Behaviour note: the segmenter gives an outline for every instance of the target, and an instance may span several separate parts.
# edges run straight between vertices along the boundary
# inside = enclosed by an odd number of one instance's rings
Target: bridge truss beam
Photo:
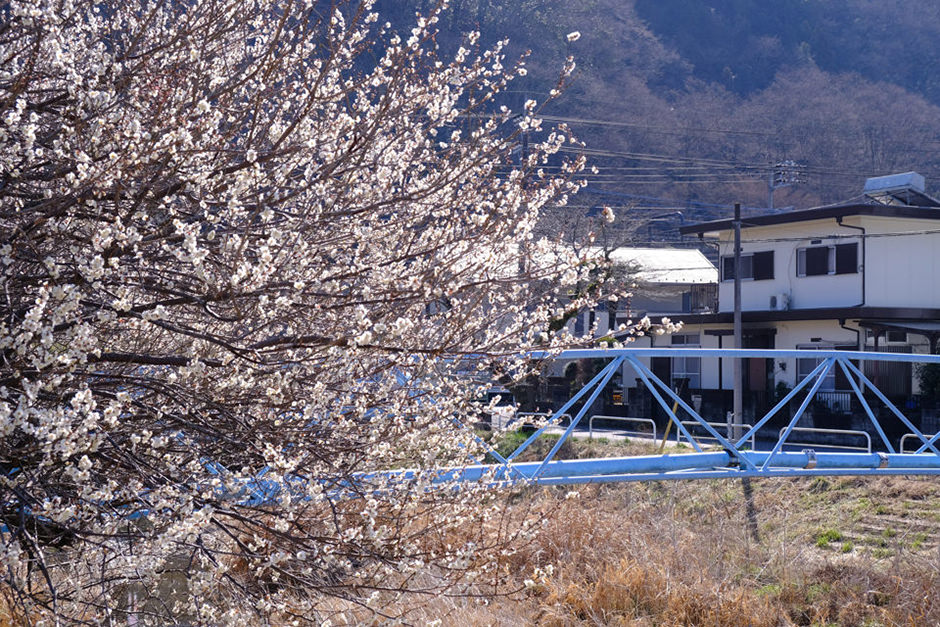
[[[532,357],[562,360],[587,359],[607,359],[609,363],[511,454],[497,464],[481,464],[463,468],[441,469],[437,481],[488,481],[495,485],[518,482],[557,484],[655,480],[748,477],[785,477],[831,475],[940,475],[940,433],[926,436],[853,362],[871,361],[940,364],[940,355],[807,350],[665,348],[661,349],[591,349],[567,351],[557,355],[537,354]],[[703,359],[813,359],[819,362],[813,371],[795,385],[793,389],[737,440],[722,435],[702,416],[641,361],[653,357],[698,357]],[[693,453],[561,461],[554,459],[563,442],[572,436],[591,405],[620,367],[630,366],[680,434],[692,445]],[[784,447],[820,390],[827,375],[838,366],[851,384],[852,390],[886,452],[848,453],[817,452],[811,449],[788,453]],[[921,446],[914,454],[897,453],[865,393],[870,392]],[[556,425],[583,399],[583,404],[545,458],[538,462],[520,463],[514,462],[537,438]],[[768,424],[781,410],[797,400],[805,390],[805,395],[785,428],[774,439],[770,450],[745,451],[746,442],[759,435],[767,442]],[[708,433],[709,443],[702,443],[682,422],[693,424]],[[686,421],[680,420],[679,409],[687,415]],[[706,451],[709,446],[718,450]]]

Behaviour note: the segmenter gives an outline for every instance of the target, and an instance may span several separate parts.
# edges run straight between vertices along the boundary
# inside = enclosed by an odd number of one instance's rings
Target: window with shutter
[[[797,276],[803,277],[808,276],[817,276],[831,274],[850,274],[858,272],[858,243],[851,243],[832,246],[818,246],[797,249]]]
[[[841,244],[835,246],[835,274],[849,274],[858,272],[858,243],[851,243],[849,244]]]
[[[765,280],[774,278],[773,258],[773,251],[765,251],[761,252],[741,254],[741,267],[740,278],[752,280]],[[722,281],[729,281],[734,280],[735,276],[734,269],[734,256],[725,256],[721,258],[721,267]]]

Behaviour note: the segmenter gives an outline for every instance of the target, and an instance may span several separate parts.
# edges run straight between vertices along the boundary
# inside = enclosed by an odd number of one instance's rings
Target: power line
[[[692,200],[680,201],[672,199],[665,199],[661,197],[639,195],[620,192],[609,190],[601,190],[589,187],[584,189],[581,193],[613,196],[635,200],[669,203],[680,208],[689,208],[730,209],[733,205],[710,203],[706,203]],[[765,207],[743,207],[746,209],[750,209],[766,211]]]
[[[642,153],[624,152],[598,149],[562,147],[561,152],[584,154],[588,156],[601,157],[680,164],[684,166],[707,166],[719,168],[759,171],[760,174],[767,174],[774,166],[770,163],[758,164],[712,159]],[[840,175],[858,177],[871,177],[873,172],[866,172],[834,169],[817,166],[805,166],[800,169],[803,173],[827,175]]]
[[[594,203],[596,204],[582,204],[558,206],[553,206],[553,208],[560,209],[600,209],[607,206],[613,210],[634,211],[632,210],[651,211],[657,210],[661,211],[680,212],[693,214],[708,213],[717,209],[726,209],[727,205],[704,206],[691,204],[679,203],[671,204],[667,203],[655,204],[657,203],[646,204],[642,203],[638,204]],[[690,224],[699,223],[701,220],[693,219],[685,221]]]
[[[545,121],[613,127],[638,128],[662,134],[673,135],[680,135],[693,133],[738,135],[772,137],[774,133],[759,131],[686,127],[673,127],[669,128],[644,124],[595,119],[548,115],[538,116]]]
[[[824,236],[818,235],[799,237],[742,239],[742,243],[764,243],[787,242],[801,241],[821,239],[873,239],[897,237],[908,237],[924,235],[935,235],[940,234],[940,229],[923,229],[925,230],[879,233],[867,233],[863,235],[855,234],[832,234]],[[743,226],[748,226],[745,219]]]
[[[590,156],[654,162],[680,164],[672,167],[701,167],[734,168],[746,170],[757,170],[767,174],[774,166],[769,162],[758,164],[708,158],[632,152],[581,147],[563,146],[561,152]],[[801,168],[801,173],[833,176],[870,177],[877,174],[872,171],[849,170],[804,164]]]

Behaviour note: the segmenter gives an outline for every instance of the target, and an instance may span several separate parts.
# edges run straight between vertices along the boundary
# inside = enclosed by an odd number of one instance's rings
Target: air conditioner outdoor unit
[[[780,311],[787,310],[789,307],[789,295],[785,293],[770,295],[769,310]]]

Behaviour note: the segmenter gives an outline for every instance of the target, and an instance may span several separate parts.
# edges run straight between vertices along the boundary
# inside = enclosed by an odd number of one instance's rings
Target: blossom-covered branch
[[[243,0],[142,1],[15,0],[1,10],[0,51],[0,507],[3,577],[24,617],[51,615],[92,623],[127,611],[156,623],[184,617],[196,623],[232,624],[273,617],[327,617],[332,597],[390,616],[398,612],[384,592],[465,591],[482,577],[499,581],[498,558],[514,534],[490,536],[490,498],[467,491],[430,490],[430,468],[466,462],[482,453],[471,431],[453,426],[474,421],[486,355],[513,360],[530,346],[557,346],[566,336],[549,324],[560,312],[559,295],[585,279],[597,263],[532,233],[544,205],[564,203],[583,161],[563,161],[555,154],[570,138],[564,128],[542,130],[520,166],[511,155],[520,130],[541,130],[535,102],[516,115],[498,105],[499,94],[517,74],[500,50],[475,50],[473,33],[453,58],[441,58],[433,42],[440,6],[402,35],[388,30],[366,2],[351,5]],[[359,472],[406,466],[420,469],[408,491],[389,490],[378,475],[370,485]]]

